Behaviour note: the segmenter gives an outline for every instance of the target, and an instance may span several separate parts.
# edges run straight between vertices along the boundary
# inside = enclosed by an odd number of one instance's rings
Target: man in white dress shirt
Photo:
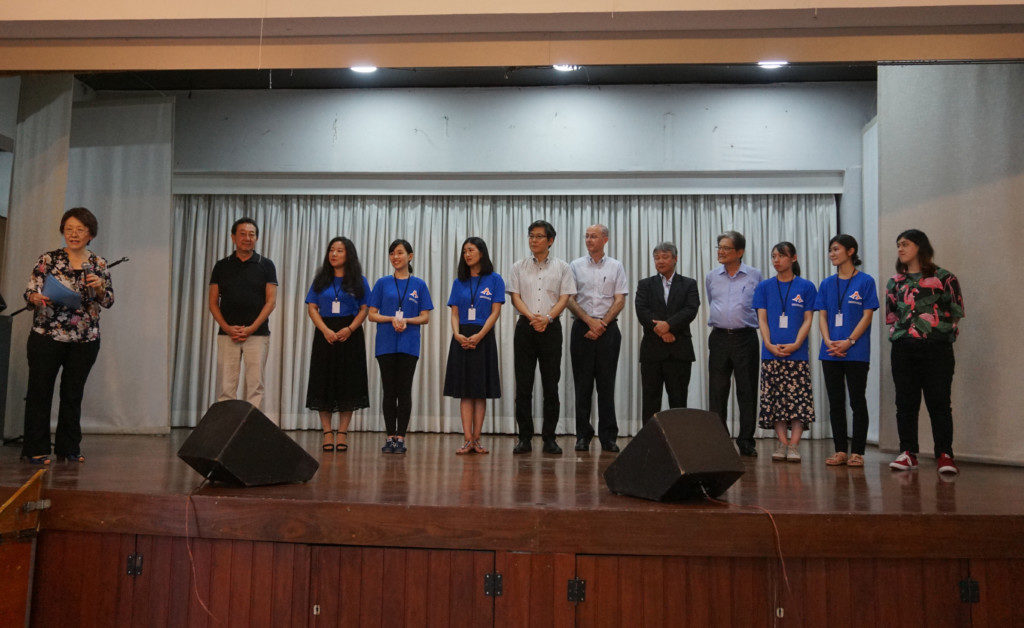
[[[570,350],[574,380],[576,411],[576,451],[588,451],[594,434],[591,418],[593,392],[596,384],[598,400],[598,437],[603,451],[614,452],[620,451],[616,441],[618,430],[615,412],[614,391],[617,366],[621,342],[621,335],[616,319],[624,306],[628,288],[625,271],[621,262],[605,254],[605,248],[609,240],[609,230],[605,225],[595,224],[585,230],[585,244],[588,254],[572,261],[570,267],[576,283],[576,294],[569,297],[568,307],[575,317],[570,333]]]
[[[532,451],[531,441],[533,434],[532,399],[536,369],[539,363],[543,393],[543,452],[553,454],[562,454],[561,449],[554,438],[561,407],[558,392],[562,346],[562,331],[559,318],[570,296],[576,292],[575,283],[568,264],[563,260],[550,256],[549,251],[555,237],[555,230],[549,222],[538,220],[531,224],[528,231],[531,255],[515,263],[512,268],[506,290],[511,296],[512,304],[521,315],[516,323],[514,335],[514,365],[516,385],[515,410],[519,434],[513,453],[520,454]]]

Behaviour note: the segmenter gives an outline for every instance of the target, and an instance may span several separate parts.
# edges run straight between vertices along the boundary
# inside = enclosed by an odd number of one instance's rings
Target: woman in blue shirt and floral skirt
[[[493,270],[486,243],[478,237],[469,237],[462,245],[458,266],[458,277],[453,283],[448,303],[451,308],[451,323],[453,335],[449,350],[443,395],[460,399],[460,412],[465,438],[464,444],[457,450],[456,454],[489,453],[480,441],[487,400],[501,397],[497,347],[493,331],[505,298],[505,285],[501,276]]]
[[[773,247],[771,255],[773,265],[777,273],[774,278],[760,282],[755,290],[752,305],[756,309],[763,342],[760,379],[761,383],[759,421],[760,428],[775,430],[779,442],[771,459],[779,461],[801,462],[798,446],[801,436],[815,419],[810,373],[808,362],[809,352],[806,340],[811,327],[817,291],[813,283],[801,277],[795,246],[789,242],[781,242]],[[787,426],[791,436],[787,440]]]
[[[305,299],[308,314],[316,328],[311,351],[306,407],[318,411],[324,435],[322,449],[326,451],[344,451],[348,449],[347,432],[353,411],[369,407],[365,344],[362,324],[367,315],[367,299],[370,293],[368,282],[363,275],[355,246],[347,237],[335,237],[330,242],[322,264]],[[339,413],[339,426],[336,432],[332,429],[333,413]]]
[[[412,383],[420,351],[420,327],[428,323],[433,306],[427,286],[423,280],[412,275],[413,248],[405,239],[397,239],[389,245],[389,260],[394,269],[393,274],[379,279],[373,287],[369,302],[369,319],[377,324],[375,354],[380,369],[382,384],[382,408],[387,436],[382,453],[406,454],[405,437],[410,420],[412,403],[411,395]]]
[[[869,421],[866,398],[866,390],[870,356],[870,327],[874,311],[879,307],[874,278],[856,269],[862,263],[858,255],[859,245],[854,237],[842,233],[829,241],[829,258],[838,273],[822,280],[814,307],[820,311],[819,324],[822,340],[819,356],[823,369],[829,402],[835,453],[825,461],[829,466],[846,465],[852,467],[862,467]],[[846,406],[844,385],[849,394],[853,414],[852,439],[848,441]]]

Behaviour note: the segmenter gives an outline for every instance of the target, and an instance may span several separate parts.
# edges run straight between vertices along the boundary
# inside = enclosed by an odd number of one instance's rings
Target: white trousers
[[[221,401],[239,398],[246,400],[257,408],[261,408],[264,391],[264,369],[267,359],[269,343],[269,336],[251,336],[241,342],[235,342],[227,335],[217,335],[218,351],[217,361],[219,394],[216,401]],[[240,376],[244,378],[244,395],[238,398],[238,392]]]

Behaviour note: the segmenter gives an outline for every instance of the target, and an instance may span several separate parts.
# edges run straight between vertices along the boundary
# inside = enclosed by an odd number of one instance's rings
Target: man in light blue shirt
[[[717,238],[717,258],[722,265],[708,273],[706,280],[706,292],[710,309],[708,323],[711,330],[709,337],[709,410],[717,414],[728,428],[727,415],[731,380],[735,376],[737,400],[740,412],[740,430],[736,440],[740,453],[746,456],[756,456],[754,433],[756,426],[756,404],[758,385],[759,359],[758,323],[756,312],[752,306],[754,290],[762,279],[760,271],[741,262],[745,250],[745,236],[735,231],[726,231]]]

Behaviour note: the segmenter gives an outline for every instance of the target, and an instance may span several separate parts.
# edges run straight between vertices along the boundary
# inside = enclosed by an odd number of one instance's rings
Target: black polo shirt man
[[[232,226],[231,238],[236,251],[215,263],[210,280],[209,309],[219,327],[218,338],[218,401],[237,398],[239,380],[244,372],[244,393],[242,398],[259,408],[262,403],[264,389],[263,374],[268,352],[269,338],[268,318],[276,303],[277,279],[275,266],[271,260],[254,252],[259,230],[251,218],[240,218]]]

